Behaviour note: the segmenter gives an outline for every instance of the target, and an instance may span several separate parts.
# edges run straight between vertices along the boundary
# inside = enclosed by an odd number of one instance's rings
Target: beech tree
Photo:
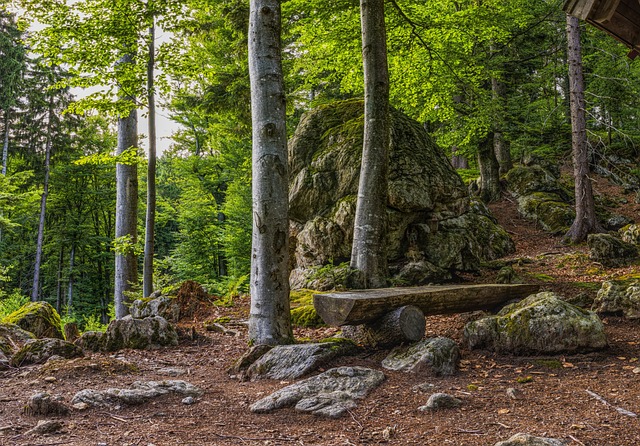
[[[384,0],[360,0],[361,18],[362,50],[364,73],[365,97],[363,150],[357,199],[351,260],[351,267],[358,270],[363,274],[364,286],[368,288],[383,287],[386,283],[387,270],[386,235],[387,216],[386,214],[390,133],[389,120],[389,79],[387,61]]]
[[[292,343],[293,337],[290,320],[289,290],[288,209],[288,164],[286,122],[286,106],[281,57],[281,0],[251,0],[249,30],[249,70],[251,90],[251,99],[253,151],[252,157],[253,216],[251,270],[251,306],[249,322],[249,340],[256,344],[277,344]]]
[[[584,84],[582,68],[582,59],[580,37],[579,19],[567,14],[566,19],[566,27],[568,48],[567,53],[569,72],[570,104],[572,135],[572,152],[575,187],[575,202],[576,216],[572,225],[563,239],[568,242],[575,243],[583,241],[589,233],[604,232],[597,219],[591,181],[589,177],[589,167],[587,149],[584,90]]]

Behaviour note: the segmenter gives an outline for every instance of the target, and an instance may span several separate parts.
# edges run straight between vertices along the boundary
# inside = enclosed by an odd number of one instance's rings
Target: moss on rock
[[[15,353],[11,359],[11,365],[17,367],[32,364],[44,363],[53,356],[59,356],[63,358],[69,359],[83,356],[82,349],[75,345],[60,339],[50,338],[29,340],[19,351]]]
[[[27,331],[32,333],[39,338],[51,338],[64,339],[62,329],[60,316],[52,306],[46,302],[30,302],[4,318],[3,323],[14,324]]]

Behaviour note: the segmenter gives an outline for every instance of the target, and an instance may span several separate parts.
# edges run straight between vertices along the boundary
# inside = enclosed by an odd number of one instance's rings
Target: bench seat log
[[[374,321],[397,308],[407,305],[413,305],[421,309],[425,315],[450,314],[481,310],[491,310],[511,300],[523,298],[538,291],[539,285],[521,284],[479,284],[475,285],[447,285],[357,290],[314,295],[314,306],[319,316],[329,325],[335,326],[348,325],[356,325]]]

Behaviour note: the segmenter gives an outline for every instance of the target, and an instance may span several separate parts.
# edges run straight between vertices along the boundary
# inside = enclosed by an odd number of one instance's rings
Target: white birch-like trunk
[[[156,129],[154,80],[155,46],[154,42],[155,36],[155,29],[152,25],[149,29],[149,55],[147,71],[148,108],[149,148],[147,174],[147,196],[145,226],[145,237],[143,271],[143,297],[147,297],[151,295],[153,291],[153,272],[155,225],[156,201]]]
[[[249,322],[249,338],[251,343],[268,345],[291,343],[293,339],[290,321],[288,251],[288,164],[286,122],[286,108],[281,59],[281,0],[250,0],[249,48],[249,67],[251,87],[252,127],[252,182],[253,214],[251,278],[251,306]]]
[[[387,222],[388,165],[390,133],[389,124],[389,83],[386,44],[386,33],[384,15],[384,0],[360,0],[361,14],[362,44],[365,90],[364,133],[363,150],[354,227],[354,234],[351,258],[351,267],[360,271],[366,288],[385,287],[387,272],[386,231]]]
[[[134,248],[137,242],[137,221],[138,187],[137,166],[135,162],[131,164],[117,163],[116,168],[116,210],[115,235],[117,239],[124,237],[129,239],[130,247],[123,252],[116,252],[115,264],[114,298],[116,319],[120,319],[129,314],[129,301],[126,293],[131,290],[133,286],[137,284],[138,277],[137,268],[137,260]],[[134,106],[127,116],[118,118],[118,142],[115,155],[120,155],[130,148],[137,148],[137,113]],[[124,56],[120,63],[131,63],[131,56]]]
[[[53,104],[53,98],[50,96],[49,101],[47,131],[45,153],[45,173],[43,191],[41,198],[40,212],[37,239],[36,254],[34,264],[34,274],[32,288],[31,301],[39,301],[40,272],[42,260],[45,224],[46,208],[46,203],[48,195],[50,171],[50,164],[52,145],[52,126]]]

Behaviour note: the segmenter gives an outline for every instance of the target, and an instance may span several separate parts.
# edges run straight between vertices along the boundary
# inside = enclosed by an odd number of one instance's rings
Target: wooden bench
[[[363,325],[357,330],[350,328],[343,330],[347,336],[359,342],[374,345],[389,345],[400,342],[420,340],[424,334],[425,324],[424,315],[451,314],[482,310],[493,310],[512,300],[518,300],[539,291],[539,286],[527,284],[478,284],[474,285],[446,285],[358,290],[314,295],[314,306],[318,315],[330,326],[350,326]]]

